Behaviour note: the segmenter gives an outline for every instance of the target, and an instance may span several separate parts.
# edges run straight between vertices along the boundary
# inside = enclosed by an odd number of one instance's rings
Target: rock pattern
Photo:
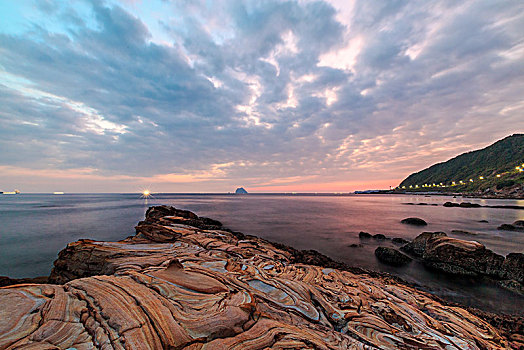
[[[484,320],[459,307],[446,305],[429,295],[392,278],[317,266],[329,260],[312,251],[301,252],[254,237],[222,229],[220,223],[169,207],[152,207],[146,214],[146,220],[138,224],[136,235],[117,242],[102,242],[82,240],[69,244],[60,254],[49,280],[58,284],[23,284],[0,288],[0,349],[192,349],[502,349],[524,345],[520,340],[504,336]]]
[[[375,251],[375,256],[381,261],[387,264],[395,266],[402,266],[412,261],[412,259],[408,256],[395,249],[387,247],[377,247]]]

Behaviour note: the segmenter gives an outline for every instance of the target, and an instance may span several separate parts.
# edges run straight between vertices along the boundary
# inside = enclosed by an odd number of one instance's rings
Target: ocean
[[[453,237],[481,242],[488,248],[502,255],[512,252],[524,252],[524,233],[496,230],[499,225],[524,219],[524,210],[485,208],[448,208],[441,206],[445,201],[460,202],[465,201],[487,205],[513,205],[524,206],[524,200],[463,199],[444,196],[402,195],[272,195],[154,194],[152,198],[144,199],[138,194],[73,194],[57,195],[25,194],[0,197],[0,275],[16,278],[48,275],[59,251],[68,243],[82,238],[115,241],[134,234],[134,226],[142,219],[148,206],[164,204],[193,211],[199,215],[219,220],[228,228],[292,246],[298,249],[313,249],[350,265],[393,274],[449,300],[489,311],[524,314],[524,298],[485,283],[478,283],[468,278],[454,278],[430,271],[415,261],[405,267],[397,268],[382,264],[373,256],[376,246],[396,246],[388,241],[360,240],[357,233],[364,231],[374,234],[381,233],[391,238],[396,237],[412,239],[423,231],[443,231]],[[422,228],[401,224],[400,219],[415,216],[428,221],[428,226]],[[475,233],[475,235],[451,234],[450,230],[462,230]],[[350,244],[362,244],[362,247],[351,247]],[[428,205],[405,205],[424,203]]]

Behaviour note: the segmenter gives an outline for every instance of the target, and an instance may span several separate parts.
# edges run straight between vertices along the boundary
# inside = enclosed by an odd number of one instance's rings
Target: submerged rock
[[[497,229],[500,230],[513,231],[524,232],[524,220],[518,220],[511,224],[504,224],[500,225]]]
[[[481,207],[481,205],[476,203],[465,202],[459,203],[449,202],[447,202],[442,205],[445,207],[451,207],[470,208],[477,208]]]
[[[476,235],[478,234],[473,232],[462,230],[451,230],[451,233],[454,234],[471,235]]]
[[[381,261],[387,264],[395,266],[403,266],[413,260],[408,256],[395,249],[387,247],[377,247],[375,251],[376,257]]]
[[[361,244],[350,244],[349,247],[354,248],[360,248],[364,246]]]
[[[410,241],[403,238],[397,237],[396,237],[392,239],[392,242],[396,244],[406,244],[410,242]]]
[[[192,213],[169,207],[155,207],[148,210],[146,219],[138,224],[136,235],[117,242],[102,242],[83,240],[71,243],[60,253],[51,277],[56,284],[24,284],[0,288],[0,349],[53,349],[58,348],[93,349],[307,349],[425,349],[442,348],[501,349],[521,344],[519,340],[502,334],[487,322],[487,317],[478,317],[460,307],[447,305],[428,294],[388,277],[334,268],[335,262],[315,251],[302,251],[224,229]]]
[[[361,231],[359,234],[359,238],[361,238],[362,240],[362,238],[366,239],[368,238],[372,238],[372,235],[371,234],[367,232]]]
[[[376,234],[372,236],[373,239],[380,240],[385,240],[388,238],[383,234]]]
[[[409,217],[411,218],[407,218],[400,221],[402,222],[400,223],[407,224],[418,226],[426,226],[427,224],[427,222],[422,219],[414,217]]]

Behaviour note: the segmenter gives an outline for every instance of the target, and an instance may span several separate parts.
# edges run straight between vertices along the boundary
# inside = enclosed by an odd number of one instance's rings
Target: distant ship
[[[16,195],[22,193],[18,190],[16,189],[13,191],[5,191],[1,193],[4,195]]]
[[[62,195],[65,193],[61,191],[56,191],[58,192],[53,192],[53,195]]]

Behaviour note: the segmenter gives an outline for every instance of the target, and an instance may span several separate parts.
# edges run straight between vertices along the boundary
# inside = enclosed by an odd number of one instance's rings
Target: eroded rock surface
[[[0,349],[180,349],[482,349],[499,349],[519,346],[519,339],[503,335],[484,320],[459,307],[444,305],[429,295],[389,278],[319,266],[323,261],[318,253],[297,251],[256,238],[225,230],[214,220],[198,218],[195,214],[168,207],[153,207],[147,213],[146,220],[138,224],[136,235],[118,242],[102,242],[83,240],[69,244],[60,254],[51,277],[52,281],[65,284],[25,284],[0,288]]]

